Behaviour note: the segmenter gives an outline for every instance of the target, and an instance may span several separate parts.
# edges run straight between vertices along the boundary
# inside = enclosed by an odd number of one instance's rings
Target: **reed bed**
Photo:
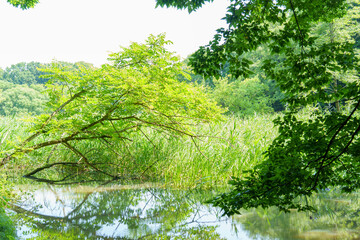
[[[198,138],[181,137],[164,134],[152,129],[148,129],[142,133],[131,136],[133,142],[113,142],[111,148],[98,141],[85,141],[76,144],[77,148],[81,149],[106,171],[115,171],[122,176],[141,176],[142,181],[153,181],[162,182],[165,186],[175,188],[212,188],[226,185],[231,176],[243,177],[243,171],[252,168],[264,159],[264,153],[277,134],[277,130],[273,125],[272,120],[278,115],[255,115],[244,118],[236,117],[226,117],[226,121],[215,123],[198,125],[195,130]],[[8,173],[12,172],[14,176],[21,176],[30,170],[53,161],[75,161],[79,158],[64,148],[60,147],[56,149],[56,154],[51,154],[54,148],[44,148],[9,162],[4,168]],[[4,154],[7,150],[12,148],[28,136],[27,129],[30,123],[24,119],[0,117],[0,153]],[[49,169],[42,173],[42,177],[53,178],[71,169]]]
[[[195,140],[195,143],[189,138],[177,145],[176,151],[171,151],[173,144],[169,142],[169,153],[172,153],[169,158],[162,174],[166,184],[176,187],[183,188],[194,187],[209,188],[221,186],[225,186],[232,176],[243,177],[243,171],[248,170],[252,168],[264,159],[264,153],[277,134],[277,130],[273,126],[272,119],[275,117],[271,115],[256,115],[246,118],[230,117],[224,122],[214,124],[199,126],[198,133],[205,136]]]

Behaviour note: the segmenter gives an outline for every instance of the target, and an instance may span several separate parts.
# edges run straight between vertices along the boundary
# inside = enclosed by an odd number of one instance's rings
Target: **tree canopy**
[[[350,11],[359,12],[359,1],[331,0],[258,0],[242,1],[232,0],[224,19],[228,25],[227,29],[221,28],[207,46],[203,46],[191,56],[190,63],[196,72],[205,76],[221,77],[221,69],[228,61],[230,73],[234,76],[250,76],[252,62],[247,59],[245,53],[254,51],[260,47],[266,46],[270,54],[275,57],[261,59],[261,69],[266,74],[266,78],[273,79],[285,94],[288,110],[282,118],[278,118],[275,123],[279,128],[279,134],[266,153],[266,160],[248,172],[244,173],[244,178],[234,178],[230,183],[234,188],[230,191],[210,201],[215,205],[220,206],[229,215],[236,213],[242,208],[276,206],[285,211],[294,208],[305,210],[313,209],[308,203],[299,201],[299,196],[308,196],[316,191],[330,187],[338,187],[344,191],[352,191],[360,187],[360,155],[358,150],[360,146],[358,134],[360,130],[360,121],[358,111],[360,103],[360,86],[358,78],[359,68],[359,59],[354,43],[355,34],[350,34],[349,38],[335,37],[334,24],[344,20]],[[158,6],[170,6],[193,11],[210,1],[159,1]],[[296,112],[307,106],[316,107],[310,119],[299,119]],[[317,35],[313,34],[315,23],[323,22],[328,27],[325,34]],[[338,103],[336,111],[330,111],[321,107],[325,104]],[[359,18],[353,16],[342,29],[347,30],[352,26],[349,22]],[[349,107],[347,111],[341,110],[339,102]],[[347,76],[345,81],[338,76]]]
[[[30,63],[23,62],[19,62],[21,63],[14,64],[4,70],[3,71],[1,76],[0,77],[0,81],[2,78],[2,80],[16,84],[26,84],[30,86],[32,84],[41,84],[45,83],[48,79],[41,77],[45,74],[39,69],[43,67],[43,64],[42,64],[38,62],[28,62]]]
[[[45,64],[37,62],[19,62],[21,63],[14,64],[4,70],[0,69],[0,115],[5,116],[14,116],[26,114],[33,114],[37,115],[46,112],[45,107],[45,103],[47,100],[47,96],[45,92],[45,85],[49,79],[45,77],[44,68],[51,66],[49,63]],[[94,65],[84,62],[78,62],[74,63],[64,62],[57,62],[58,66],[64,68],[78,70],[81,68],[92,68]]]
[[[44,108],[47,96],[43,94],[44,90],[43,85],[32,85],[30,86],[13,84],[6,82],[0,80],[0,115],[5,116],[12,116],[24,114],[39,114],[44,113]]]
[[[180,136],[196,137],[195,131],[196,123],[220,120],[222,109],[209,99],[202,89],[187,83],[178,81],[177,76],[183,73],[184,66],[180,59],[165,49],[165,45],[170,43],[163,35],[149,37],[144,44],[133,43],[127,48],[122,48],[120,52],[109,54],[110,64],[105,64],[100,68],[81,67],[77,69],[64,66],[55,62],[46,70],[50,79],[47,85],[47,92],[49,97],[48,108],[52,114],[43,114],[36,117],[33,123],[32,134],[7,152],[0,165],[6,164],[11,158],[33,153],[40,149],[61,146],[79,159],[75,161],[52,158],[42,167],[28,174],[28,178],[42,170],[59,165],[78,168],[78,172],[96,172],[112,178],[121,177],[120,169],[115,168],[113,162],[120,157],[115,154],[109,162],[99,164],[105,157],[99,159],[93,153],[87,154],[89,149],[81,149],[78,145],[82,142],[100,143],[102,148],[111,148],[118,143],[126,142],[131,143],[133,134],[145,134],[145,130],[149,128],[165,134],[170,134]],[[54,184],[53,180],[43,180]],[[76,170],[69,175],[76,175]]]

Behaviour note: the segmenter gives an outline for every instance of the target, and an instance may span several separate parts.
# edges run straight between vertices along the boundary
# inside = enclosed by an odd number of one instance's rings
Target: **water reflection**
[[[18,203],[13,209],[16,213],[15,217],[18,226],[27,226],[18,229],[22,239],[35,237],[34,232],[38,232],[36,239],[45,238],[59,234],[66,235],[66,239],[152,239],[156,236],[160,238],[169,235],[182,237],[187,236],[191,239],[191,235],[198,233],[204,236],[204,239],[221,239],[220,234],[213,230],[219,221],[226,221],[225,217],[221,219],[219,210],[200,204],[199,200],[210,197],[211,193],[176,191],[171,191],[145,186],[133,186],[129,189],[119,186],[95,188],[91,187],[57,188],[49,185],[45,188],[34,190],[33,195]]]
[[[324,191],[301,201],[308,201],[317,208],[317,213],[303,212],[298,212],[294,210],[287,214],[280,212],[275,208],[263,209],[259,208],[248,212],[243,212],[243,215],[235,216],[236,220],[242,224],[245,230],[249,232],[250,239],[313,239],[339,239],[343,240],[350,239],[360,239],[360,199],[358,193],[350,194],[344,194],[334,191],[330,192]]]
[[[348,195],[346,199],[333,193],[320,194],[308,201],[314,201],[319,207],[319,212],[316,214],[292,212],[288,214],[281,213],[274,209],[259,209],[243,212],[243,215],[236,216],[231,218],[221,217],[221,212],[217,209],[201,203],[215,195],[213,192],[168,190],[157,188],[152,185],[134,185],[128,186],[116,185],[108,187],[91,187],[87,186],[67,187],[56,187],[48,185],[40,188],[28,190],[34,194],[24,196],[12,209],[12,216],[17,226],[19,239],[183,239],[305,239],[360,239],[359,229],[360,211],[358,195]]]

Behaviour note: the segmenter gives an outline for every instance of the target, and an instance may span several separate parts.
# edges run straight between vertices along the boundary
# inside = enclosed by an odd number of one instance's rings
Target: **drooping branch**
[[[35,133],[26,139],[20,144],[18,149],[12,153],[3,158],[0,164],[0,168],[1,167],[7,163],[16,153],[22,152],[26,152],[28,150],[23,150],[22,148],[28,143],[33,140],[37,137],[42,133],[43,133],[43,128],[50,122],[53,117],[67,105],[79,97],[83,94],[86,93],[86,90],[83,90],[73,95],[70,99],[65,102],[54,111],[42,125],[40,129]]]
[[[40,128],[40,130],[36,132],[36,133],[29,137],[20,144],[21,147],[23,147],[29,142],[38,136],[43,132],[43,128],[50,122],[53,117],[67,105],[86,92],[86,90],[83,90],[73,95],[70,99],[65,102],[52,113],[49,117],[42,125]]]
[[[150,125],[159,127],[173,131],[178,133],[184,135],[191,137],[197,137],[194,134],[178,129],[172,126],[171,125],[171,124],[162,123],[154,121],[154,122],[149,121],[141,119],[140,118],[135,116],[132,116],[128,118],[132,118],[140,122]],[[108,120],[119,120],[116,118],[111,118]]]
[[[32,171],[33,172],[28,173],[25,175],[23,176],[25,177],[29,177],[45,169],[47,169],[57,165],[77,165],[80,163],[78,162],[55,162],[57,163],[48,164],[42,167],[38,168],[37,169]]]
[[[98,172],[103,173],[103,174],[113,178],[117,178],[117,176],[112,175],[106,172],[101,170],[89,162],[89,161],[86,156],[85,156],[78,150],[72,146],[67,142],[62,143],[73,152],[77,155],[81,157],[81,159],[83,159],[88,166],[89,166]]]
[[[353,116],[360,106],[360,98],[352,111],[343,122],[341,122],[338,128],[335,132],[331,138],[323,155],[316,159],[315,162],[319,162],[320,160],[320,165],[315,175],[315,180],[313,183],[313,187],[310,189],[314,190],[316,189],[320,174],[323,170],[324,169],[329,166],[335,161],[339,159],[346,151],[347,150],[357,134],[359,133],[360,129],[360,125],[357,126],[356,130],[352,133],[351,134],[350,138],[343,149],[335,156],[332,156],[328,157],[328,155],[330,151],[332,146],[335,142],[337,137],[340,133],[345,127]],[[331,160],[327,163],[326,162],[327,160]]]

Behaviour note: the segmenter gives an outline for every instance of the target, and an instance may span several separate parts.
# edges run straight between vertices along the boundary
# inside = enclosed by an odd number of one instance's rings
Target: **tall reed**
[[[263,160],[263,154],[277,134],[277,130],[273,126],[272,119],[277,115],[255,115],[244,118],[234,117],[228,117],[223,122],[198,125],[196,129],[197,138],[191,138],[166,135],[152,129],[144,129],[141,134],[131,136],[132,142],[112,141],[111,145],[96,141],[84,141],[76,144],[76,148],[80,149],[103,169],[114,172],[122,176],[140,176],[143,180],[162,181],[166,186],[178,188],[210,188],[216,186],[225,186],[231,176],[242,177],[244,170],[250,169]],[[56,154],[51,154],[53,147],[37,150],[30,154],[8,163],[7,169],[15,170],[20,176],[33,169],[53,161],[77,161],[79,158],[61,146],[55,149]],[[0,152],[4,152],[22,139],[25,139],[28,134],[26,130],[29,123],[23,122],[19,119],[0,118]],[[42,177],[58,177],[55,175],[64,174],[65,170],[60,168],[45,171]]]
[[[206,136],[200,138],[194,142],[189,139],[178,145],[176,151],[168,151],[173,153],[168,160],[168,165],[163,167],[163,175],[166,183],[179,188],[189,187],[198,187],[207,188],[217,186],[224,186],[232,176],[243,177],[243,170],[249,170],[262,161],[264,157],[263,153],[265,152],[272,141],[277,136],[277,131],[274,127],[272,121],[273,116],[269,115],[255,115],[247,118],[229,117],[226,122],[200,126],[198,130],[199,134]]]

